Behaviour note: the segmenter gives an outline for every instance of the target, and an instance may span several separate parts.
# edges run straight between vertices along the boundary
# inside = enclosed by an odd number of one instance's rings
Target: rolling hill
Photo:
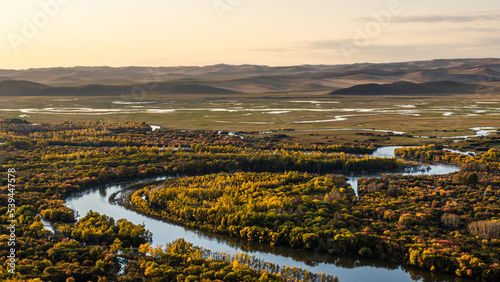
[[[327,94],[333,90],[346,91],[355,93],[359,91],[375,93],[410,93],[429,94],[455,92],[471,92],[471,84],[479,83],[494,86],[500,84],[500,59],[487,59],[453,59],[375,64],[365,63],[346,65],[308,65],[273,67],[262,65],[235,65],[221,64],[204,66],[154,67],[90,67],[45,68],[18,70],[0,70],[0,80],[21,82],[0,82],[0,95],[66,95],[70,93],[77,95],[117,95],[131,92],[136,87],[146,84],[155,84],[153,91],[166,94],[213,94],[305,92],[317,94]],[[428,85],[422,83],[438,83]],[[452,82],[464,84],[449,84]]]
[[[418,94],[427,95],[452,94],[462,94],[473,93],[479,87],[474,84],[449,81],[440,81],[436,82],[429,82],[416,84],[411,82],[398,82],[390,84],[374,84],[376,83],[356,85],[352,87],[335,90],[329,93],[336,95],[414,95]]]
[[[112,96],[142,92],[146,90],[161,94],[235,94],[239,92],[226,89],[207,85],[192,83],[153,83],[145,85],[130,85],[126,86],[114,85],[106,85],[94,84],[82,86],[70,87],[52,87],[45,85],[28,81],[5,80],[0,82],[0,96]]]
[[[28,81],[20,80],[19,81],[15,80],[5,80],[0,82],[0,96],[30,96],[35,95],[44,91],[51,87],[41,84]]]

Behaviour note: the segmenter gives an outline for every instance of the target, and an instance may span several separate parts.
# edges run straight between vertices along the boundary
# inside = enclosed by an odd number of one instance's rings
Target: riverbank
[[[377,261],[370,262],[370,260],[357,258],[349,259],[352,263],[345,266],[350,268],[356,265],[363,267],[354,268],[352,272],[334,265],[333,261],[339,261],[336,259],[330,262],[333,257],[323,254],[312,252],[308,255],[304,255],[308,251],[297,251],[281,247],[273,247],[266,244],[261,244],[227,236],[187,229],[163,222],[152,219],[127,210],[119,209],[114,212],[106,208],[103,212],[107,214],[115,214],[118,216],[126,215],[127,219],[138,217],[137,222],[144,222],[147,228],[153,231],[153,244],[162,244],[177,237],[181,237],[197,245],[203,246],[208,249],[235,252],[247,252],[270,261],[278,262],[280,264],[292,265],[313,271],[318,272],[318,271],[339,276],[341,281],[359,281],[365,279],[378,272],[379,281],[387,281],[397,277],[398,281],[412,281],[412,279],[405,275],[405,270],[396,264],[383,271],[380,268],[381,265],[390,265],[390,263]],[[381,148],[373,155],[377,156],[394,157],[394,147],[392,148]],[[109,199],[100,198],[102,199],[85,200],[79,204],[79,206],[86,207],[93,203],[98,203],[102,207],[103,202]],[[424,271],[409,268],[412,274],[418,273],[417,277],[424,277],[431,274]],[[107,191],[106,195],[112,194],[112,195],[124,189],[111,186]],[[453,275],[448,278],[443,274],[439,281],[454,281]],[[70,206],[78,205],[74,199],[66,203]],[[291,261],[282,257],[284,255],[288,257],[293,257]],[[161,234],[161,239],[156,239],[157,233]],[[278,256],[267,253],[271,252],[278,253]],[[374,270],[370,265],[378,265]],[[300,263],[302,259],[306,259],[305,263]],[[208,236],[207,240],[199,237]],[[97,208],[94,204],[89,208]],[[118,206],[112,206],[114,211]],[[169,230],[167,235],[164,230]],[[216,237],[217,243],[213,242]],[[102,190],[100,194],[104,194]],[[282,250],[286,250],[284,254]]]

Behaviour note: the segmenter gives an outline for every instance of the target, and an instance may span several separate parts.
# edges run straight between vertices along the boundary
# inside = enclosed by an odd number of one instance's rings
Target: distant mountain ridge
[[[390,84],[377,84],[373,83],[369,84],[364,84],[353,86],[348,88],[340,89],[331,92],[328,94],[345,95],[410,95],[421,94],[425,95],[436,94],[463,94],[472,93],[478,89],[478,86],[475,84],[455,82],[453,81],[438,81],[436,82],[429,82],[416,84],[411,82],[398,82]]]
[[[12,95],[21,96],[30,96],[34,93],[42,92],[49,88],[48,86],[41,84],[29,81],[17,80],[5,80],[0,82],[0,96],[8,96]]]
[[[0,80],[27,81],[44,85],[40,86],[24,84],[26,89],[20,86],[6,85],[2,87],[11,87],[11,95],[25,95],[30,92],[39,95],[62,95],[70,91],[81,95],[99,95],[129,92],[134,86],[158,84],[154,92],[188,94],[192,92],[211,94],[304,92],[318,94],[327,94],[334,90],[369,84],[385,85],[401,82],[407,82],[419,85],[394,85],[386,89],[372,85],[373,91],[393,91],[398,88],[411,88],[411,91],[420,91],[426,93],[437,86],[419,84],[424,83],[448,81],[462,83],[500,86],[500,59],[488,58],[485,59],[454,59],[373,64],[365,63],[346,65],[306,65],[273,67],[262,65],[235,65],[221,64],[205,66],[149,67],[91,67],[47,68],[16,70],[0,70]],[[46,90],[35,91],[39,87],[48,87]],[[0,89],[0,95],[4,95],[7,90]],[[20,91],[13,94],[14,88]]]
[[[28,81],[5,80],[0,82],[0,96],[113,96],[127,94],[136,93],[146,90],[163,94],[237,94],[238,92],[222,88],[193,83],[152,83],[147,85],[147,89],[144,85],[119,86],[94,84],[74,87],[52,87],[45,85]]]

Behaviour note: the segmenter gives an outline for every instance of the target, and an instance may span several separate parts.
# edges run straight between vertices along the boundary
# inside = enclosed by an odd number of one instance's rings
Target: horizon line
[[[383,62],[384,63],[376,62],[365,62],[346,64],[308,64],[286,65],[274,65],[252,64],[247,63],[237,64],[219,63],[204,65],[184,65],[162,66],[133,65],[115,66],[108,65],[92,66],[79,65],[63,67],[64,66],[43,67],[21,68],[17,69],[13,68],[0,68],[0,70],[9,71],[18,71],[40,69],[58,69],[87,68],[112,68],[116,69],[121,68],[190,68],[200,68],[218,66],[254,66],[274,68],[285,67],[315,66],[341,66],[364,65],[382,65],[404,63],[424,62],[439,61],[481,60],[500,60],[500,57],[497,58],[493,57],[482,57],[474,58],[471,57],[467,58],[457,58],[447,59],[439,58],[424,60],[397,61]]]

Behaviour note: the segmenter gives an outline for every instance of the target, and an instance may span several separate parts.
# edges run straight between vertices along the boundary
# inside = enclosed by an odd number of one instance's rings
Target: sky
[[[369,62],[376,63],[455,58],[500,58],[500,0],[258,0],[38,0],[1,0],[0,5],[0,69],[20,69],[50,67],[95,66],[201,66],[221,63],[232,64],[252,64],[276,66],[311,64],[345,64]]]

